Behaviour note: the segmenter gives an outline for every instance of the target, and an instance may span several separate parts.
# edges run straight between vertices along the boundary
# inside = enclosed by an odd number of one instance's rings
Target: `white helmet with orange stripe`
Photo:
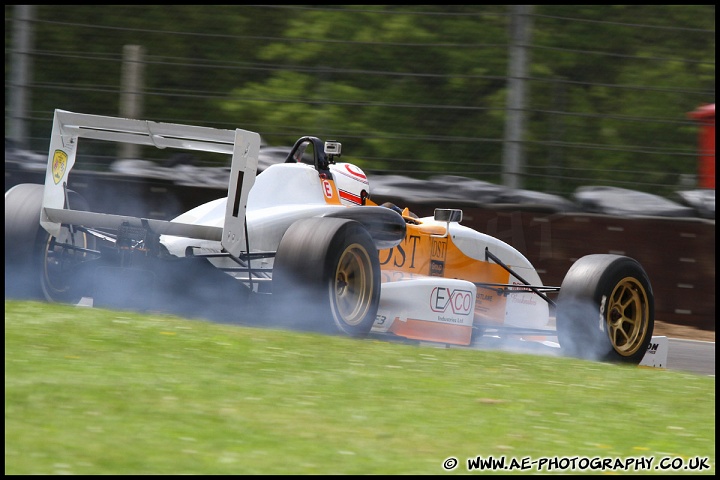
[[[340,200],[343,205],[350,206],[364,205],[370,194],[370,188],[368,178],[360,168],[355,165],[348,163],[337,163],[329,165],[338,193]]]

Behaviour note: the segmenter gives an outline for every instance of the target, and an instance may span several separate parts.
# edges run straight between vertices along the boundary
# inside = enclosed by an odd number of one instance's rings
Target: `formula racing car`
[[[356,336],[379,336],[470,347],[485,335],[556,339],[561,351],[568,356],[635,364],[642,362],[652,338],[654,323],[654,297],[647,274],[635,259],[617,255],[588,255],[575,261],[559,287],[545,286],[529,261],[515,248],[495,238],[462,225],[461,209],[436,209],[433,217],[420,218],[397,205],[373,203],[367,175],[356,165],[340,162],[342,144],[307,136],[297,140],[284,163],[275,164],[256,174],[260,135],[243,129],[229,130],[55,111],[45,185],[19,184],[5,193],[6,284],[52,302],[77,302],[84,298],[93,299],[94,305],[159,310],[165,305],[209,311],[221,304],[232,305],[233,314],[298,320],[307,328]],[[75,163],[80,138],[231,155],[227,197],[204,203],[169,221],[93,211],[84,199],[68,187],[68,177]]]

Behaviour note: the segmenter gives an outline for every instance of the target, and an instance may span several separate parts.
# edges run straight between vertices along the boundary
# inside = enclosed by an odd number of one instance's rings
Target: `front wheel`
[[[582,257],[573,264],[562,282],[557,303],[556,325],[559,343],[564,353],[569,356],[604,361],[639,364],[645,355],[653,333],[654,325],[654,297],[647,274],[636,260],[624,256],[600,254]]]
[[[301,327],[331,333],[342,333],[353,336],[362,336],[368,334],[374,322],[379,304],[380,288],[380,268],[378,254],[371,236],[361,224],[355,221],[337,218],[316,217],[297,221],[287,230],[281,241],[274,261],[272,284],[273,295],[281,309],[281,315],[285,317],[281,322],[286,325],[296,321]]]

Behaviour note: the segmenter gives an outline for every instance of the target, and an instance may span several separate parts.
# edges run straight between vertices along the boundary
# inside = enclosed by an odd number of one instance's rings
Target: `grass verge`
[[[715,472],[715,378],[677,372],[501,352],[432,348],[212,323],[167,316],[5,300],[5,474],[443,474],[443,462],[453,456],[459,463],[452,473],[468,473],[467,460],[477,456],[536,461],[526,470],[504,470],[496,473],[538,473],[538,460],[549,457],[619,459],[654,458],[650,470],[600,470],[596,473],[695,473],[699,470],[656,470],[661,459],[669,458],[686,467],[696,458],[707,458],[705,473]],[[548,473],[593,473],[554,469]]]

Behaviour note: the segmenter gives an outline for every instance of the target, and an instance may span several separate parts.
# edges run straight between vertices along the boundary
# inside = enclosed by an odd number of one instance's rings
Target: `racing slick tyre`
[[[285,325],[290,320],[301,322],[301,327],[328,333],[341,333],[353,336],[363,336],[369,333],[375,320],[380,298],[380,268],[378,252],[369,233],[360,223],[348,219],[315,217],[294,222],[284,235],[278,248],[273,267],[272,296],[280,307],[281,323]]]
[[[556,325],[559,344],[565,355],[580,358],[621,363],[639,364],[645,355],[653,334],[654,324],[654,297],[647,274],[637,261],[629,257],[605,254],[583,256],[573,264],[563,280],[557,300]]]
[[[46,300],[56,302],[78,302],[82,296],[77,287],[78,266],[89,258],[87,253],[66,246],[72,246],[86,249],[94,247],[94,238],[80,231],[72,231],[64,224],[59,237],[51,237],[40,225],[40,213],[42,206],[44,186],[37,184],[18,184],[5,193],[5,274],[6,296],[21,298]],[[73,191],[68,191],[68,199],[72,210],[88,210],[88,204],[80,195]]]

